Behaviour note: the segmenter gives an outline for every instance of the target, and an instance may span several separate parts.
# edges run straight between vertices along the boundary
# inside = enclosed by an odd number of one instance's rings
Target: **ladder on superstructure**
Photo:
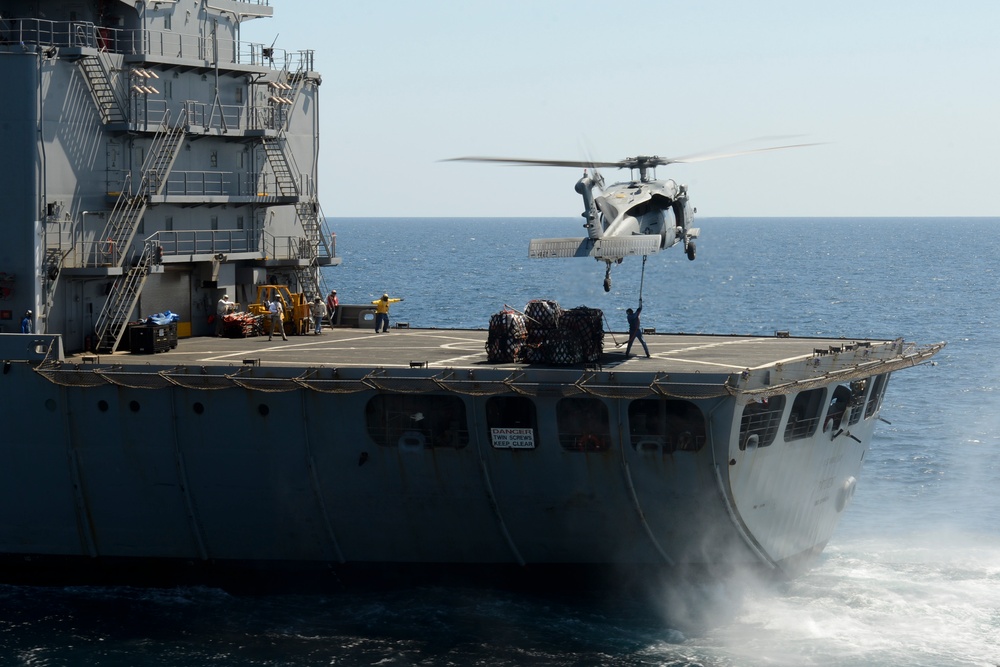
[[[263,137],[261,142],[274,174],[278,191],[281,196],[298,198],[295,204],[296,215],[304,231],[304,258],[311,260],[309,266],[296,269],[300,290],[310,296],[321,296],[321,288],[318,276],[319,271],[315,261],[322,251],[329,257],[329,249],[323,231],[319,204],[315,195],[311,195],[303,200],[296,175],[297,170],[284,149],[286,145],[282,135],[276,138]]]
[[[173,125],[165,119],[154,137],[141,170],[142,177],[138,188],[133,193],[127,179],[102,235],[100,245],[106,249],[111,266],[120,267],[129,254],[126,250],[130,247],[146,209],[149,196],[162,194],[167,182],[167,177],[181,149],[185,135],[186,115],[183,111]],[[116,278],[95,326],[98,353],[110,353],[116,349],[126,329],[128,319],[135,307],[148,275],[153,245],[146,243],[137,261]]]
[[[97,337],[96,352],[112,353],[117,347],[127,327],[130,315],[136,306],[143,287],[149,275],[149,270],[155,250],[155,243],[146,243],[136,262],[125,272],[116,278],[95,327]]]
[[[120,266],[124,258],[124,252],[132,242],[146,209],[149,196],[162,194],[167,182],[167,177],[182,147],[185,135],[186,112],[181,112],[176,123],[170,124],[168,116],[164,119],[153,138],[146,158],[141,168],[141,180],[134,193],[127,178],[99,240],[107,252],[109,263],[114,266]]]
[[[111,74],[110,62],[106,61],[108,57],[103,51],[98,54],[83,56],[79,61],[82,70],[104,124],[125,122],[126,118],[125,110],[126,105],[114,83]]]

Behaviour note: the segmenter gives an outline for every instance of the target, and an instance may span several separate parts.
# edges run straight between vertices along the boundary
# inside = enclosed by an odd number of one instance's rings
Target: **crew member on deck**
[[[640,315],[642,308],[642,301],[640,300],[638,309],[634,311],[630,308],[626,311],[629,328],[629,334],[628,343],[626,349],[626,357],[630,357],[630,352],[633,342],[637,339],[641,344],[648,359],[650,356],[649,351],[642,334],[642,330],[640,322]]]
[[[326,304],[331,327],[335,326],[336,322],[336,312],[339,305],[339,300],[335,289],[331,291],[326,300]]]
[[[21,333],[26,334],[33,333],[33,314],[30,309],[26,311],[24,316],[21,322]]]
[[[271,341],[276,330],[280,331],[283,340],[288,340],[283,327],[283,314],[284,308],[282,303],[276,295],[269,305],[269,311],[271,319],[271,326],[268,340]]]
[[[224,319],[227,314],[232,313],[236,306],[236,304],[229,301],[228,294],[224,294],[217,304],[217,308],[215,324],[216,324],[215,328],[216,336],[222,336],[224,332]]]
[[[371,303],[376,306],[375,327],[375,333],[387,332],[389,327],[389,312],[390,304],[405,300],[401,298],[394,298],[390,299],[387,293],[383,293],[382,298]]]
[[[326,309],[319,296],[316,296],[310,307],[310,314],[313,321],[315,335],[321,334],[322,320],[325,314]]]

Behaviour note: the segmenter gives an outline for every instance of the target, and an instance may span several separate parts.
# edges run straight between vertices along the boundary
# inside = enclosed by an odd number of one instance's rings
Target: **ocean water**
[[[783,329],[798,335],[897,338],[923,343],[949,342],[933,363],[899,372],[892,377],[879,425],[852,504],[816,567],[791,582],[766,582],[743,577],[648,592],[653,603],[516,594],[502,590],[438,588],[336,595],[234,596],[213,588],[143,589],[120,587],[44,588],[0,586],[0,665],[573,665],[768,666],[780,665],[923,666],[1000,665],[1000,219],[702,219],[697,261],[689,262],[678,248],[649,258],[627,260],[612,270],[613,290],[603,292],[604,265],[588,260],[528,260],[527,239],[579,235],[581,219],[334,219],[343,266],[327,268],[325,278],[346,303],[365,303],[385,293],[406,299],[392,307],[391,319],[415,326],[486,328],[489,316],[506,305],[521,309],[530,298],[556,299],[565,307],[584,305],[604,309],[611,331],[623,331],[625,309],[643,297],[643,324],[661,331],[770,334]]]

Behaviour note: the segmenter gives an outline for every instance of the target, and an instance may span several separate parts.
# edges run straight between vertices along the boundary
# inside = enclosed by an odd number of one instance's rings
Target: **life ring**
[[[106,244],[104,249],[104,253],[109,257],[113,257],[114,251],[114,240],[110,238],[106,240]]]
[[[576,445],[578,450],[583,451],[597,451],[604,448],[602,441],[599,437],[592,433],[583,433],[578,439]]]
[[[856,487],[856,478],[850,475],[845,481],[839,491],[836,502],[836,507],[838,512],[842,512],[853,497]]]

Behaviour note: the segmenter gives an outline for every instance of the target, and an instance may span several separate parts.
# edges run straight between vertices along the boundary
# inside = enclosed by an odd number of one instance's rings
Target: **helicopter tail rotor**
[[[583,226],[587,229],[588,237],[595,240],[602,238],[604,230],[599,220],[599,213],[593,197],[593,187],[599,187],[598,182],[603,185],[603,179],[597,173],[597,180],[592,176],[588,174],[588,170],[584,168],[584,173],[581,179],[577,183],[575,187],[576,192],[582,196],[585,208],[582,214],[586,221]]]

